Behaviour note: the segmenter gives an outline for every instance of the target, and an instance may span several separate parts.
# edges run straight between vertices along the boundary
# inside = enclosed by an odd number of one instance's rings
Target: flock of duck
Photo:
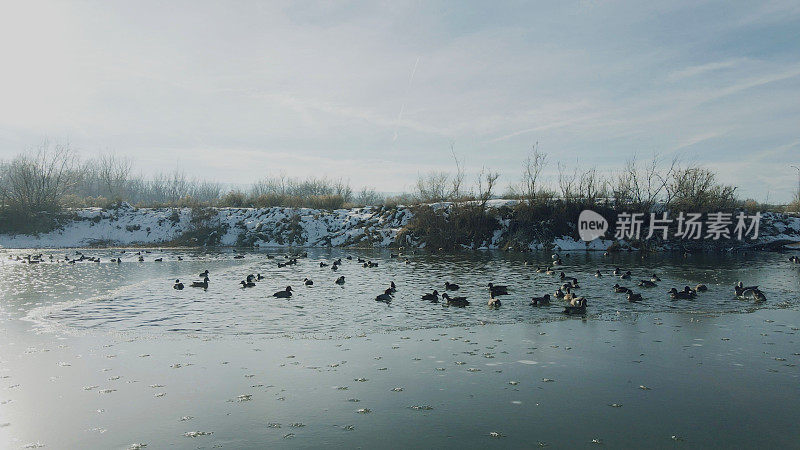
[[[588,299],[573,292],[580,288],[578,278],[568,276],[564,271],[559,271],[558,276],[561,283],[552,296],[548,293],[541,296],[533,296],[530,301],[531,306],[549,306],[553,297],[563,302],[563,313],[570,315],[587,313]],[[423,294],[420,299],[435,303],[442,303],[448,306],[463,307],[469,306],[470,302],[466,296],[458,296],[454,293],[460,289],[460,285],[446,281],[444,285],[444,292],[440,294],[438,290]],[[674,287],[666,293],[673,300],[693,300],[701,293],[708,291],[706,284],[699,284],[694,287],[686,286],[680,290]],[[734,285],[734,293],[737,298],[765,302],[767,296],[756,286],[744,286],[741,280]],[[488,283],[487,287],[488,295],[487,306],[491,308],[499,308],[502,304],[500,296],[509,295],[508,286]],[[624,294],[627,301],[633,303],[643,301],[643,295],[616,282],[612,288],[615,293]],[[396,284],[391,280],[389,287],[375,297],[376,302],[391,303],[397,290]],[[535,272],[550,275],[556,275],[556,268],[564,263],[558,255],[553,255],[553,262],[545,268],[537,267]],[[248,275],[239,283],[243,289],[255,287],[257,282],[266,278],[258,273]],[[636,286],[647,289],[657,287],[661,279],[654,273],[647,279],[639,279]],[[209,285],[209,270],[199,273],[201,280],[190,283],[190,287],[207,289]],[[307,257],[307,252],[299,255],[284,255],[286,262],[279,262],[278,267],[297,265],[299,258]],[[616,267],[609,275],[617,277],[622,281],[633,279],[632,273]],[[277,298],[291,298],[293,291],[291,285],[271,295]],[[320,267],[330,267],[333,272],[337,271],[343,262],[340,257],[331,263],[319,262]],[[357,262],[365,268],[378,267],[377,263],[359,258]],[[345,285],[345,276],[339,276],[333,283],[340,285]],[[174,289],[181,290],[185,287],[179,280],[175,280]],[[314,284],[313,280],[304,277],[303,284],[310,287]],[[800,258],[793,256],[788,259],[795,263],[800,263]],[[605,275],[598,269],[593,276],[601,278]],[[352,260],[353,256],[347,256],[346,260]]]

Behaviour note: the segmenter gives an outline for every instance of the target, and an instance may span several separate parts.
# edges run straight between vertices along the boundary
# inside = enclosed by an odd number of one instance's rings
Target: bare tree
[[[418,176],[416,187],[416,195],[419,201],[425,203],[441,202],[449,199],[451,190],[449,188],[449,175],[445,172],[437,172],[433,171],[425,175]]]
[[[485,208],[487,203],[492,197],[493,190],[500,175],[499,172],[488,171],[484,166],[478,176],[476,183],[477,191],[476,196],[480,203],[481,208]]]
[[[124,193],[132,168],[132,161],[126,157],[120,157],[110,153],[106,153],[99,156],[97,160],[97,167],[99,179],[108,195],[107,198],[121,198]]]
[[[463,164],[463,160],[459,160],[455,152],[455,143],[451,141],[450,147],[452,156],[454,160],[456,167],[456,173],[453,177],[451,181],[452,188],[449,194],[450,199],[457,200],[462,197],[462,186],[465,174]]]
[[[538,140],[528,154],[524,163],[523,168],[522,181],[520,185],[521,194],[531,204],[535,201],[538,187],[537,185],[540,175],[546,164],[547,154],[539,152],[538,144]]]
[[[574,168],[571,174],[567,171],[566,167],[559,162],[558,165],[558,183],[561,194],[562,200],[568,200],[574,197],[574,187],[577,176],[577,168]]]
[[[77,168],[77,156],[68,144],[64,143],[52,144],[46,140],[32,152],[18,156],[8,164],[0,186],[4,200],[8,205],[29,213],[45,211],[50,212],[57,211],[61,205],[61,199],[76,183],[81,175]]]

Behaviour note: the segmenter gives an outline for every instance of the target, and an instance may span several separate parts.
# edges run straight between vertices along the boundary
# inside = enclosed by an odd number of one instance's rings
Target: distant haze
[[[135,159],[135,170],[148,174],[180,168],[190,175],[226,183],[248,183],[267,175],[322,176],[349,178],[353,187],[370,186],[385,192],[411,191],[418,173],[453,169],[450,144],[465,162],[468,180],[484,166],[502,172],[501,184],[519,181],[521,162],[535,141],[551,158],[545,176],[555,182],[556,161],[585,168],[619,169],[632,154],[647,160],[655,151],[670,159],[676,155],[716,170],[722,182],[740,186],[739,196],[787,203],[797,185],[797,172],[790,165],[800,165],[800,8],[798,1],[723,1],[604,2],[587,0],[572,2],[235,2],[36,2],[6,2],[0,16],[0,159],[7,159],[47,138],[69,142],[85,156],[109,151]]]

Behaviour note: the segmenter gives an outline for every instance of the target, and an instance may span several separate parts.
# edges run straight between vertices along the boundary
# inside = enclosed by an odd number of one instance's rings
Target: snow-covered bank
[[[403,206],[393,207],[368,207],[330,211],[304,208],[209,208],[198,210],[187,208],[133,208],[127,204],[115,209],[86,208],[72,211],[72,218],[66,221],[56,230],[38,235],[0,234],[0,248],[50,248],[96,246],[155,245],[204,245],[272,247],[296,246],[301,247],[361,247],[420,246],[413,242],[397,242],[398,234],[413,216],[412,208]],[[800,242],[800,218],[777,213],[765,213],[762,218],[758,240],[742,242],[748,246],[762,246],[777,242]],[[588,245],[572,236],[558,236],[551,242],[526,242],[523,246],[534,250],[552,245],[557,250],[604,250],[616,242],[612,239],[597,239]],[[499,227],[480,248],[504,248],[510,242],[509,220],[499,218]],[[488,205],[491,209],[515,205],[515,200],[491,200]],[[435,204],[433,209],[448,208],[449,204]],[[606,236],[614,234],[612,229]]]

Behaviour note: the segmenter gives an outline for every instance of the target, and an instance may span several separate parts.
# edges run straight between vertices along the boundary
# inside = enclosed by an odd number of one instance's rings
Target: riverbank
[[[622,314],[615,320],[573,319],[549,323],[474,326],[379,333],[327,339],[161,335],[137,336],[122,334],[32,334],[29,322],[14,321],[3,326],[2,375],[0,442],[13,449],[34,443],[49,447],[122,448],[139,443],[155,448],[321,447],[366,447],[455,446],[468,448],[549,446],[555,448],[593,447],[600,442],[613,448],[646,446],[650,448],[794,447],[800,413],[795,405],[800,356],[796,349],[800,314],[795,308],[720,315],[676,314]]]
[[[0,248],[57,248],[131,246],[326,247],[380,248],[391,247],[425,247],[424,238],[405,232],[414,214],[414,207],[399,206],[367,207],[331,211],[305,208],[135,208],[124,204],[114,209],[89,208],[73,210],[54,231],[36,235],[16,234],[0,234]],[[636,249],[637,244],[609,239],[598,239],[588,244],[578,239],[575,224],[567,223],[557,227],[543,222],[521,234],[507,216],[513,213],[511,207],[519,203],[514,200],[490,200],[487,205],[490,217],[494,215],[496,226],[485,238],[470,244],[470,248],[531,250],[551,248],[557,251],[581,250]],[[648,250],[667,250],[691,246],[699,250],[729,249],[734,247],[771,249],[773,243],[780,249],[784,244],[800,242],[800,217],[776,213],[764,213],[761,221],[758,239],[742,241],[674,241],[654,245]],[[445,203],[432,205],[433,210],[446,210],[452,204]],[[552,228],[571,230],[553,233]],[[613,228],[606,235],[613,236]]]

